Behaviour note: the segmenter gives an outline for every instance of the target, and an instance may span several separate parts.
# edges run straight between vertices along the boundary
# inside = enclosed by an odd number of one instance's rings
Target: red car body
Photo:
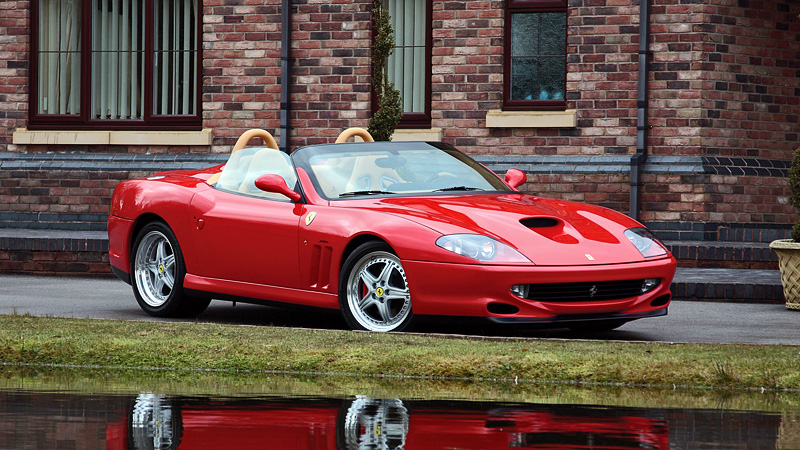
[[[175,288],[197,297],[280,303],[334,309],[343,308],[342,273],[348,258],[363,243],[378,242],[398,258],[406,277],[403,283],[413,315],[486,317],[497,322],[524,323],[604,324],[617,326],[629,320],[666,314],[676,261],[655,238],[652,244],[661,249],[656,256],[645,256],[626,236],[626,230],[643,230],[642,225],[624,215],[602,207],[523,194],[498,179],[503,188],[490,191],[447,191],[404,194],[358,195],[334,199],[324,193],[313,172],[318,169],[296,156],[306,149],[300,149],[292,157],[297,183],[291,190],[300,200],[266,198],[227,191],[211,184],[224,165],[202,170],[162,172],[152,177],[119,183],[114,193],[108,224],[111,264],[117,276],[132,284],[132,260],[137,233],[154,220],[166,225],[176,237],[185,268],[182,284]],[[437,245],[442,236],[480,236],[517,256],[509,262],[478,261]],[[574,287],[584,294],[575,299],[523,297],[509,289],[521,285],[535,289],[542,285],[558,289]],[[596,296],[597,290],[616,289],[614,283],[628,280],[657,280],[657,285],[642,293]],[[320,151],[366,152],[380,145],[395,150],[409,143],[319,145]],[[425,149],[433,144],[415,143],[411,147]]]

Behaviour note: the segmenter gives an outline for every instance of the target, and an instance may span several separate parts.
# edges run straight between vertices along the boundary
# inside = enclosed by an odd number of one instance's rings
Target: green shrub
[[[788,182],[791,198],[791,203],[796,209],[800,210],[800,147],[795,152],[793,157],[791,166],[789,171]],[[791,238],[795,241],[800,242],[800,219],[794,223],[791,233]]]
[[[368,131],[376,141],[389,141],[402,115],[401,100],[400,92],[395,87],[393,83],[389,82],[388,73],[386,69],[387,59],[393,50],[394,44],[394,31],[391,25],[389,12],[383,7],[382,0],[373,0],[373,24],[376,36],[374,40],[372,60],[373,70],[373,89],[377,97],[378,109],[370,119]]]

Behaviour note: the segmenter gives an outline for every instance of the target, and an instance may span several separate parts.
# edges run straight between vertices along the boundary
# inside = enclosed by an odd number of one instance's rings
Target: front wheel
[[[165,223],[153,222],[143,227],[134,242],[131,264],[133,292],[141,308],[150,315],[158,317],[191,317],[204,312],[211,300],[186,296],[183,291],[183,281],[185,274],[184,261],[175,235]]]
[[[381,332],[402,331],[409,327],[413,318],[411,299],[408,282],[400,260],[388,245],[380,242],[368,242],[361,245],[346,259],[340,276],[339,291],[340,306],[345,320],[351,329]]]

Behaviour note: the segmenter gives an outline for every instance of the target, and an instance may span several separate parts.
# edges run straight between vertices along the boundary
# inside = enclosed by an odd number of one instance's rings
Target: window
[[[403,117],[397,128],[430,128],[430,106],[431,53],[430,46],[430,0],[384,0],[391,17],[391,24],[395,32],[395,47],[387,62],[387,71],[390,80],[400,92],[402,100]]]
[[[566,2],[546,0],[508,0],[506,12],[506,39],[504,81],[504,110],[566,110],[565,94],[566,78]]]
[[[33,0],[31,95],[30,129],[159,129],[199,129],[201,125],[199,78],[199,0]]]

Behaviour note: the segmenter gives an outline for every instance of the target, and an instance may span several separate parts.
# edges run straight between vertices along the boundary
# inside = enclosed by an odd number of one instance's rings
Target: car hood
[[[443,234],[483,234],[510,244],[537,265],[589,265],[626,263],[640,261],[645,259],[623,234],[626,229],[642,225],[619,212],[598,206],[519,194],[473,194],[458,196],[395,197],[370,200],[359,206],[403,217]]]

